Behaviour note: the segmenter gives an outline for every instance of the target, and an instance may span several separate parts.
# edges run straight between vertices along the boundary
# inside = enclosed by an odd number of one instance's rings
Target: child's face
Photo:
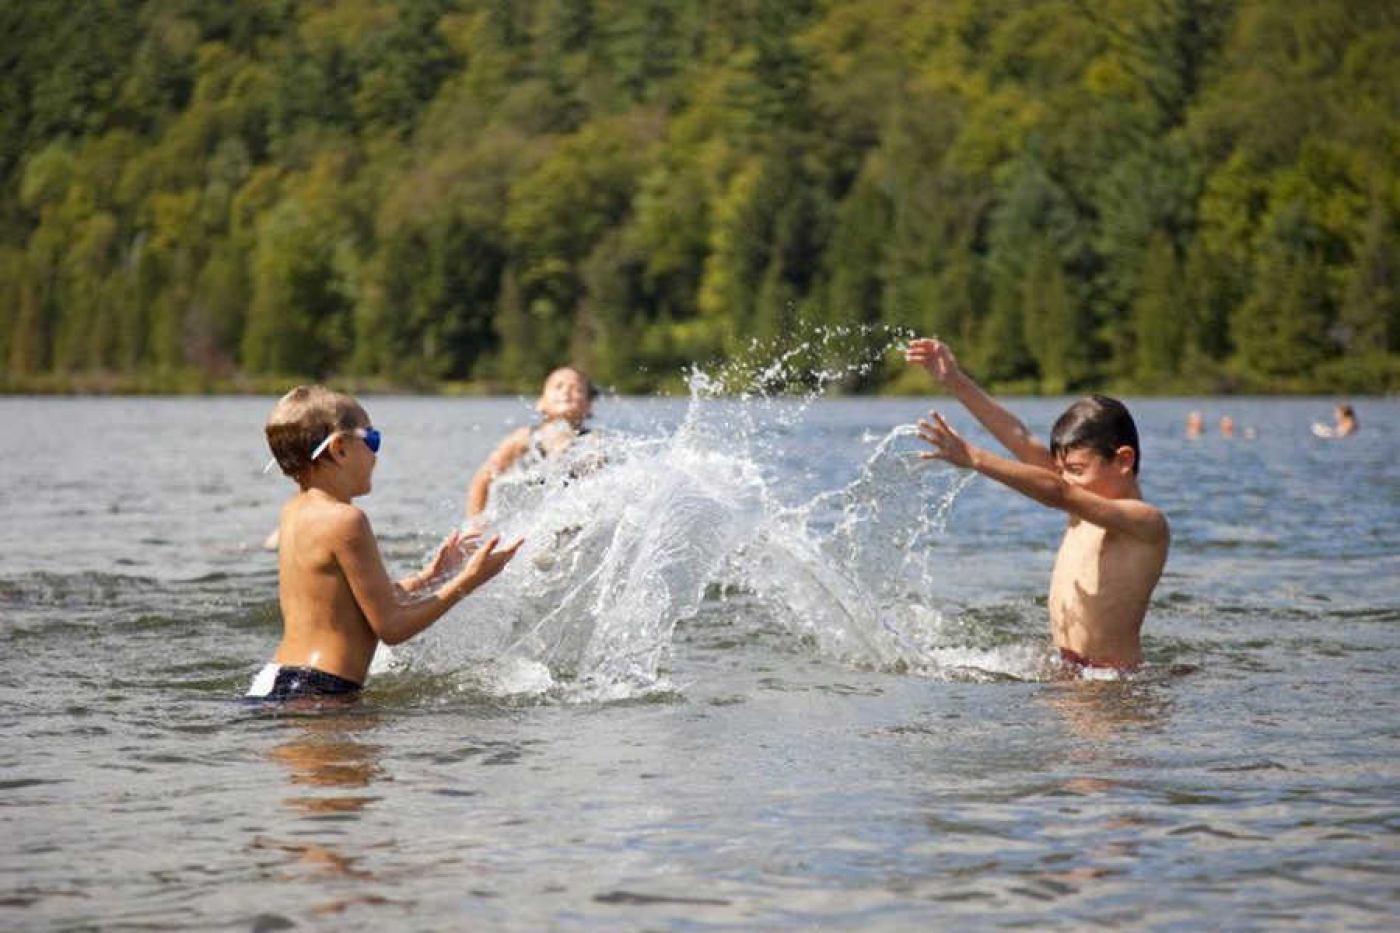
[[[350,469],[354,471],[357,482],[355,495],[364,495],[372,491],[372,475],[377,462],[377,453],[370,445],[370,440],[359,432],[370,433],[373,429],[368,416],[362,414],[357,427],[343,433],[344,464]],[[379,442],[378,432],[374,431],[373,443],[377,446]]]
[[[590,390],[587,381],[577,372],[571,369],[559,369],[552,373],[546,381],[536,408],[547,419],[566,419],[576,425],[581,424],[591,410]]]
[[[1122,497],[1131,487],[1133,451],[1128,447],[1120,447],[1113,458],[1107,458],[1097,451],[1089,448],[1077,447],[1062,451],[1058,458],[1060,474],[1069,483],[1108,498]]]

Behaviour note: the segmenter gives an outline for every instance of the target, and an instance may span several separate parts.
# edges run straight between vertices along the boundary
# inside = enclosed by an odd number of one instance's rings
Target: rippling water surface
[[[496,496],[495,526],[528,542],[508,571],[416,640],[381,656],[364,699],[349,707],[263,710],[237,700],[280,633],[274,556],[260,548],[291,483],[262,472],[268,399],[0,399],[0,422],[12,443],[0,466],[0,924],[6,929],[906,930],[923,928],[1389,930],[1400,924],[1400,403],[1360,399],[1361,434],[1344,442],[1313,438],[1308,425],[1330,416],[1331,400],[1130,400],[1144,438],[1144,494],[1169,514],[1174,548],[1145,629],[1146,669],[1127,679],[1063,680],[1049,652],[1044,597],[1063,519],[981,479],[918,460],[909,427],[929,401],[710,399],[701,384],[692,400],[602,399],[594,445],[542,475],[503,483]],[[393,571],[413,570],[460,517],[468,475],[507,430],[532,418],[528,401],[370,397],[364,404],[385,438],[366,508]],[[1182,437],[1190,409],[1235,418],[1237,437]],[[1011,407],[1042,436],[1066,400],[1012,400]],[[973,438],[983,437],[953,404],[937,402]]]

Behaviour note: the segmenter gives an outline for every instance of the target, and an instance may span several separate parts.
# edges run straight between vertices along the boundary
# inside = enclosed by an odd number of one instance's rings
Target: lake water
[[[1129,678],[1064,679],[1049,651],[1044,597],[1063,519],[985,480],[919,461],[908,428],[929,400],[715,400],[601,399],[596,410],[602,469],[500,486],[498,526],[528,542],[509,570],[418,638],[381,657],[363,699],[347,707],[260,709],[238,699],[280,634],[274,556],[260,546],[292,484],[264,467],[261,427],[274,399],[0,399],[8,452],[0,461],[0,927],[9,930],[906,930],[934,928],[1393,930],[1400,917],[1400,402],[1358,399],[1361,434],[1340,442],[1314,438],[1308,425],[1330,418],[1332,400],[1129,400],[1143,433],[1143,490],[1172,522],[1173,550],[1145,628],[1146,668]],[[507,430],[532,418],[528,400],[369,397],[364,404],[385,438],[366,508],[392,571],[410,572],[459,519],[468,475]],[[1189,410],[1236,419],[1237,436],[1182,437]],[[1011,400],[1010,407],[1043,437],[1065,400]],[[952,423],[985,440],[953,404]]]

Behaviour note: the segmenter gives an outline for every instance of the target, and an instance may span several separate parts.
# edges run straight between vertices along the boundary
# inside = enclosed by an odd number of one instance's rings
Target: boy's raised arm
[[[988,395],[973,379],[961,370],[950,348],[937,339],[920,338],[911,341],[906,350],[906,360],[921,366],[954,395],[993,436],[1020,460],[1032,465],[1052,470],[1056,467],[1048,449],[1012,414]]]
[[[359,509],[347,510],[338,529],[335,554],[353,594],[375,635],[386,644],[395,645],[407,640],[427,628],[470,592],[497,575],[514,556],[522,542],[518,540],[506,549],[495,551],[500,537],[494,537],[480,545],[459,572],[436,590],[429,598],[405,604],[398,597],[399,590],[388,575],[367,517]]]
[[[969,444],[949,426],[940,414],[931,411],[932,422],[920,420],[920,437],[935,448],[935,452],[921,454],[924,459],[940,459],[957,466],[975,470],[1047,506],[1067,512],[1096,526],[1120,532],[1145,541],[1154,542],[1166,540],[1169,535],[1166,519],[1158,509],[1138,499],[1114,499],[1101,496],[1068,482],[1055,470],[1003,458]]]

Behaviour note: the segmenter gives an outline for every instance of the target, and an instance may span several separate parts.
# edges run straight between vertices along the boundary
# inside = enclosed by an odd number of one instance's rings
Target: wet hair
[[[1093,450],[1108,460],[1113,459],[1118,448],[1128,445],[1134,453],[1133,474],[1138,474],[1141,457],[1138,433],[1134,422],[1126,407],[1118,400],[1103,395],[1093,395],[1078,401],[1063,413],[1055,423],[1051,435],[1050,452],[1057,459],[1068,450],[1081,448]]]
[[[276,404],[265,425],[265,432],[270,450],[282,472],[291,478],[298,478],[311,466],[310,453],[335,431],[368,426],[368,418],[362,407],[351,397],[319,385],[302,386],[290,390]]]
[[[1347,403],[1342,403],[1337,408],[1338,412],[1343,416],[1349,418],[1355,418],[1353,407]]]

